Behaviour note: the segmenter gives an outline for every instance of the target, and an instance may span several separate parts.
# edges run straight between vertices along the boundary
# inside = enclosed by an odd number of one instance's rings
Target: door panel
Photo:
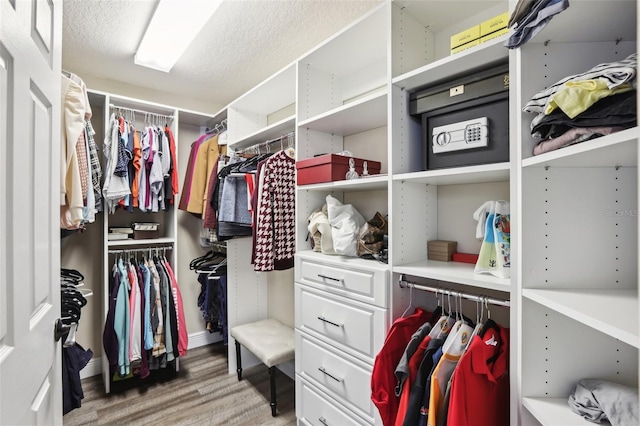
[[[60,313],[60,272],[59,187],[60,147],[61,17],[62,5],[59,0],[0,0],[0,262],[0,424],[62,424],[61,344],[54,341],[54,324]]]

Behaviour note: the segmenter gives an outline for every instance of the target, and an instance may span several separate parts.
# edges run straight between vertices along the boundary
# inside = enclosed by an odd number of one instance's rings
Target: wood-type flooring
[[[63,425],[206,425],[296,425],[294,402],[295,396],[294,381],[278,369],[276,373],[277,397],[277,417],[271,417],[268,367],[259,365],[243,370],[243,380],[238,382],[236,374],[228,374],[227,347],[219,343],[189,350],[186,356],[180,358],[179,371],[175,372],[170,368],[162,372],[155,372],[145,380],[132,379],[112,383],[111,393],[106,394],[101,376],[88,377],[82,381],[84,397],[81,407],[71,411],[63,417]]]

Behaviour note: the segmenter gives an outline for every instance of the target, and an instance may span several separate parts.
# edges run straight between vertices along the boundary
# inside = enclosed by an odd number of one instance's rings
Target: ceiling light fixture
[[[160,0],[140,45],[134,57],[135,64],[166,72],[169,72],[174,65],[221,4],[223,0]]]

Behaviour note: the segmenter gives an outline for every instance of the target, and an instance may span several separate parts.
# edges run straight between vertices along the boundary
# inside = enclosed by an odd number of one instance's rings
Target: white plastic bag
[[[500,278],[510,278],[510,206],[508,201],[500,201],[488,201],[478,208],[473,215],[474,219],[478,221],[476,232],[476,238],[482,239],[482,243],[478,260],[475,266],[474,273],[488,273]]]
[[[332,237],[332,230],[328,220],[327,207],[325,203],[322,210],[317,210],[311,213],[309,220],[308,230],[313,238],[314,240],[314,251],[318,251],[324,254],[335,254]]]
[[[349,256],[357,256],[357,242],[359,233],[361,228],[366,222],[362,215],[350,204],[343,204],[338,200],[328,194],[326,198],[329,224],[331,225],[334,251],[338,254]]]

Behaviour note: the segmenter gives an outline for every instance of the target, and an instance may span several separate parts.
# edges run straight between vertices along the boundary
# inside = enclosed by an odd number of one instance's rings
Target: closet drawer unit
[[[295,288],[295,302],[297,307],[295,315],[295,326],[299,329],[340,348],[366,361],[371,363],[384,342],[386,326],[386,319],[385,310],[324,292],[296,283]]]
[[[297,397],[296,402],[296,414],[299,424],[317,426],[357,426],[363,423],[362,419],[354,419],[355,415],[342,405],[335,400],[319,390],[307,381],[296,375],[296,382],[295,384]]]
[[[387,270],[380,269],[353,268],[351,264],[347,269],[341,265],[333,265],[329,262],[320,262],[302,257],[296,256],[295,275],[296,281],[317,288],[346,297],[385,308],[387,304]]]
[[[336,399],[348,408],[372,423],[375,421],[375,413],[377,409],[371,400],[370,390],[371,386],[371,376],[372,366],[334,349],[318,340],[297,331],[296,338],[297,357],[301,360],[296,363],[296,372],[303,380],[308,380]]]

